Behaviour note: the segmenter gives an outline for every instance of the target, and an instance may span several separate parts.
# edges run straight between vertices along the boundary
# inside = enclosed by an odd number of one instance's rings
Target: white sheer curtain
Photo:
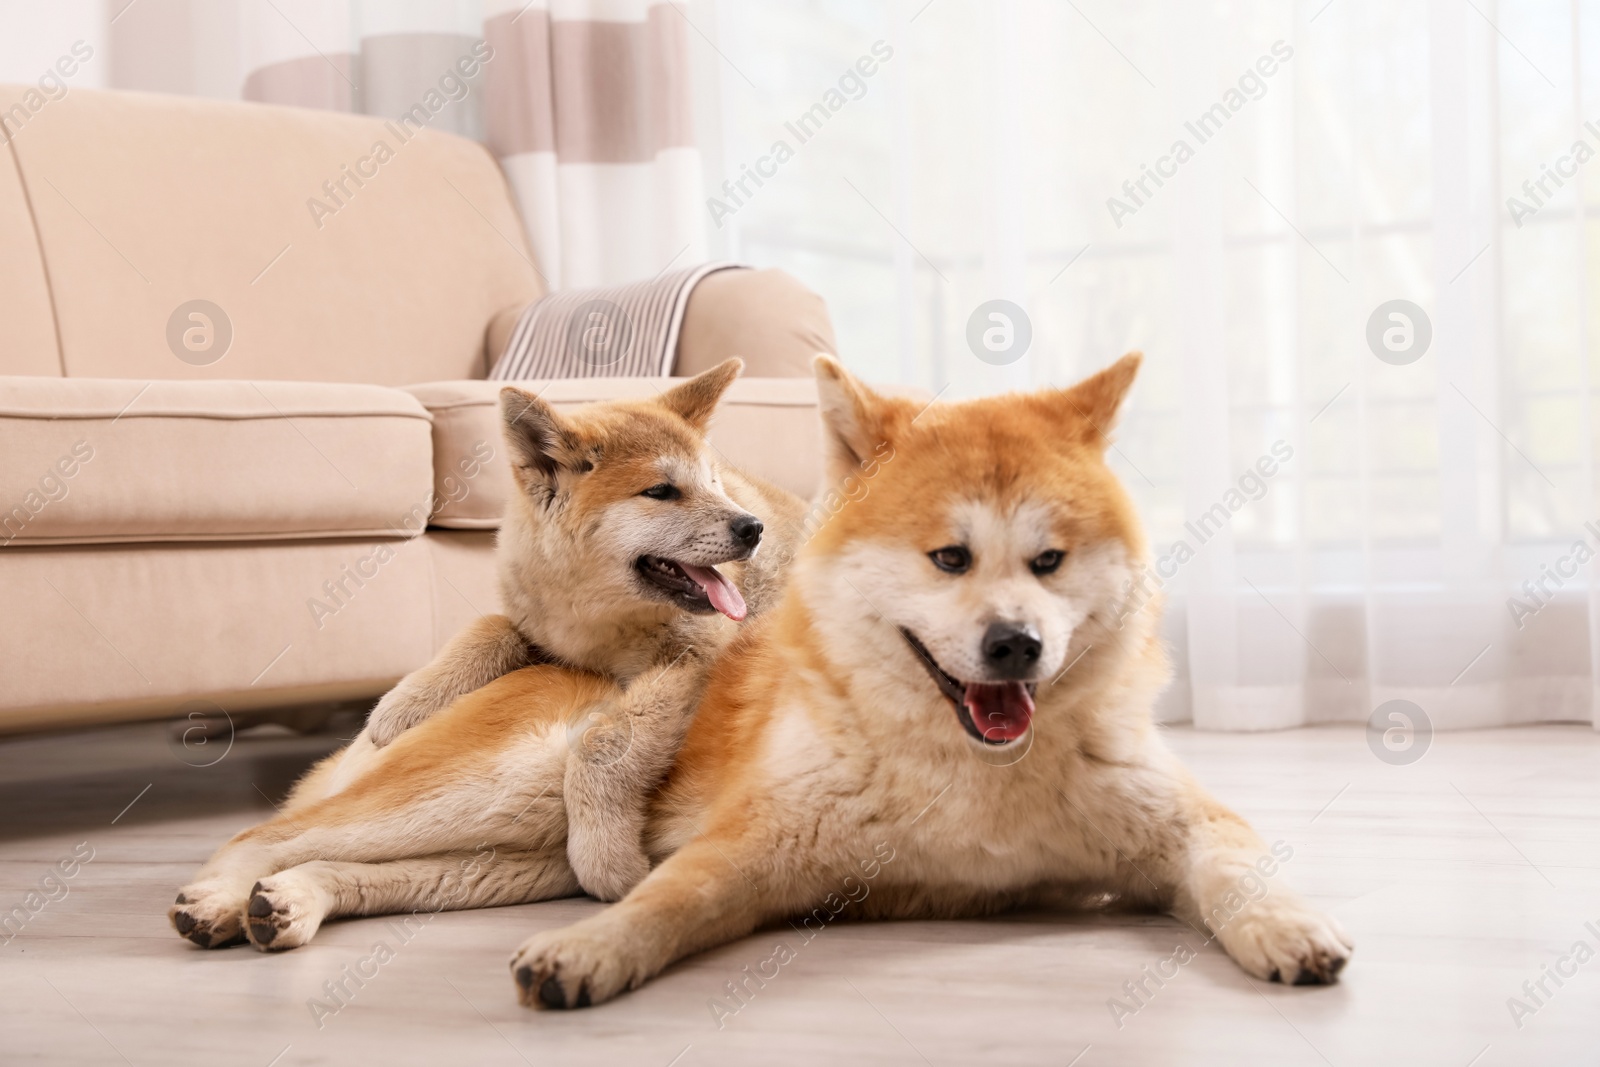
[[[1147,366],[1112,457],[1146,516],[1168,600],[1166,627],[1179,672],[1161,714],[1215,729],[1262,729],[1325,721],[1363,721],[1403,699],[1434,728],[1595,718],[1599,600],[1589,559],[1600,547],[1594,495],[1591,342],[1600,328],[1600,0],[1301,0],[1297,3],[911,0],[843,5],[765,0],[701,0],[685,8],[694,20],[712,253],[791,270],[828,297],[847,362],[870,377],[910,381],[953,397],[1074,380],[1132,347],[1146,351]],[[969,317],[995,298],[1024,308],[1033,336],[1025,356],[998,366],[968,344]]]

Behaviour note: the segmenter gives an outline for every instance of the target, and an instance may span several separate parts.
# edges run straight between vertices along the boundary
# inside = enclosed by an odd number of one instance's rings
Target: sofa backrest
[[[69,377],[287,379],[397,384],[485,375],[485,331],[497,313],[541,296],[543,287],[502,174],[484,147],[461,138],[374,117],[152,94],[75,89],[52,101],[32,86],[0,86],[0,312],[0,374],[64,375]]]

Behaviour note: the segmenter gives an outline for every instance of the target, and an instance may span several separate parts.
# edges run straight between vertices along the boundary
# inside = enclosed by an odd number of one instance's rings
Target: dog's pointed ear
[[[744,367],[743,361],[735,357],[727,360],[691,379],[661,394],[656,401],[703,433],[719,400]]]
[[[1077,427],[1079,437],[1085,444],[1103,451],[1110,442],[1110,434],[1115,425],[1119,410],[1136,376],[1142,362],[1142,353],[1135,351],[1125,355],[1112,365],[1067,389],[1061,390],[1054,397],[1070,425]]]
[[[847,476],[857,475],[873,461],[881,459],[884,447],[892,444],[892,437],[899,424],[900,406],[868,388],[831,356],[820,353],[812,360],[818,391],[820,413],[824,428],[827,478],[833,483],[841,483]]]
[[[519,482],[525,484],[530,479],[552,484],[561,469],[578,469],[582,462],[580,443],[567,422],[548,404],[536,395],[512,386],[505,386],[500,392],[503,435],[509,451],[510,464]]]

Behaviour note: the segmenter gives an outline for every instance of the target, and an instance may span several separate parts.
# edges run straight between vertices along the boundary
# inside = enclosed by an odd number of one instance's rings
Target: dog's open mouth
[[[643,579],[668,593],[678,606],[691,612],[704,614],[716,611],[735,621],[743,620],[747,614],[747,607],[738,589],[723,575],[713,567],[698,566],[655,556],[645,555],[636,560],[635,568]]]
[[[975,739],[986,744],[999,746],[1009,744],[1027,735],[1035,708],[1033,697],[1037,687],[1036,683],[1016,681],[998,682],[961,682],[943,670],[919,640],[907,630],[901,628],[902,634],[943,695],[954,705],[957,717],[964,729]]]

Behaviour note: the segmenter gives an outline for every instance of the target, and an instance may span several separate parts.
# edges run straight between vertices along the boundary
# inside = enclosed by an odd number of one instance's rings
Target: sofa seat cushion
[[[216,541],[373,536],[414,536],[424,529],[432,501],[431,428],[427,411],[407,392],[380,386],[278,381],[155,381],[0,376],[0,546],[168,541]]]
[[[490,529],[498,527],[512,485],[501,435],[498,392],[508,383],[538,394],[559,411],[598,401],[654,396],[676,381],[662,378],[593,378],[509,383],[471,380],[428,383],[406,387],[433,416],[435,497],[438,505],[431,520],[434,525],[458,529]],[[765,479],[806,499],[818,489],[823,452],[815,383],[812,378],[743,378],[734,382],[717,408],[709,440],[725,460],[746,472]]]

